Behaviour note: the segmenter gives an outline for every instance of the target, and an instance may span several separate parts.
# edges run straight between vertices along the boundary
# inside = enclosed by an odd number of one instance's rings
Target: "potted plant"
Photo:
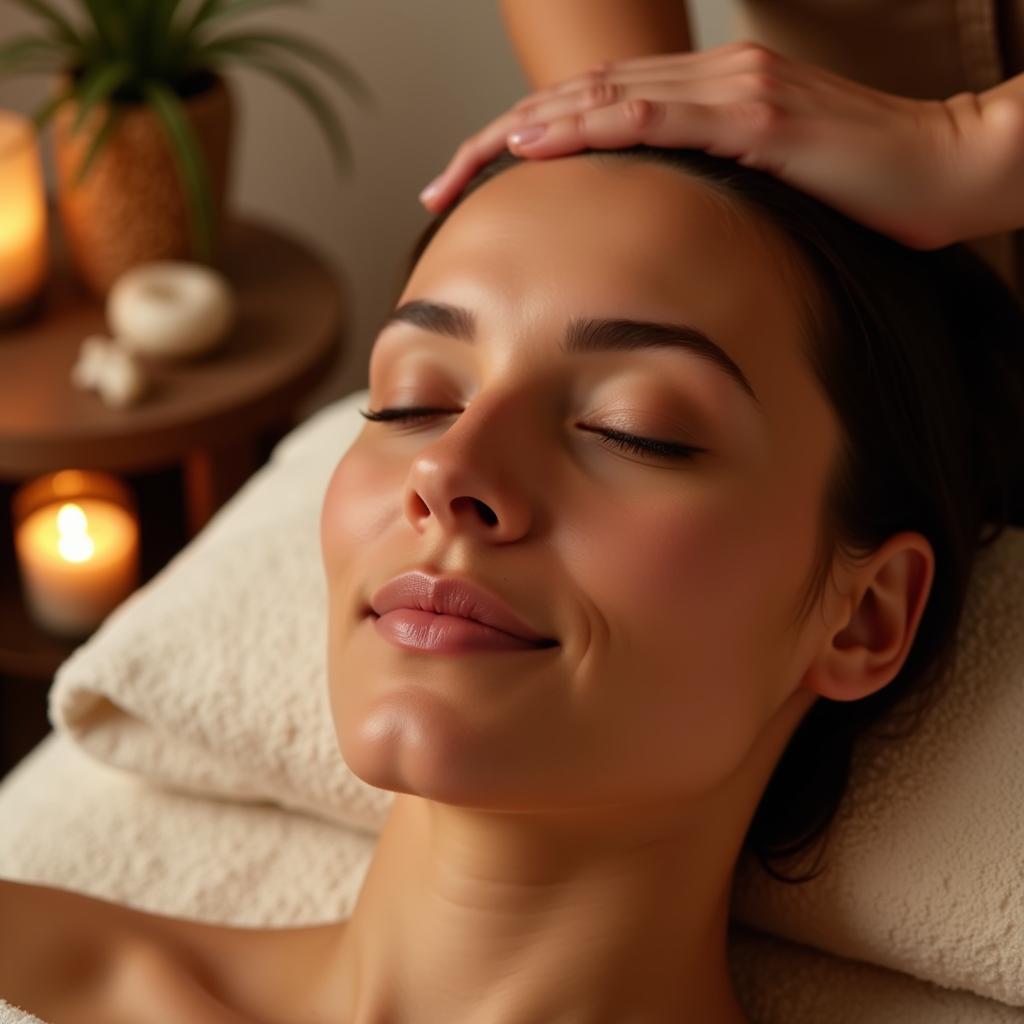
[[[234,115],[230,90],[221,70],[234,62],[270,75],[292,91],[320,123],[340,172],[351,168],[350,147],[340,122],[319,88],[284,56],[314,65],[359,101],[371,102],[370,91],[360,76],[328,50],[304,37],[280,30],[223,32],[224,25],[259,7],[309,4],[310,0],[78,0],[82,17],[78,25],[47,0],[13,0],[43,21],[45,31],[23,34],[0,46],[0,74],[49,73],[56,77],[51,97],[31,116],[40,131],[53,118],[59,214],[71,257],[83,280],[102,298],[119,275],[134,264],[156,259],[193,259],[215,265],[219,257]]]

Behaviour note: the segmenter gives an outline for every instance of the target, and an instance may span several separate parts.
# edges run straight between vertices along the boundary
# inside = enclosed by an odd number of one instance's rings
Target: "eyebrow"
[[[741,387],[763,413],[763,407],[747,377],[731,357],[702,331],[690,325],[617,318],[613,319],[572,318],[559,350],[566,354],[614,350],[625,351],[656,347],[680,348],[712,362]],[[401,322],[472,344],[476,339],[476,321],[472,312],[464,307],[424,300],[412,300],[397,307],[383,323],[381,330],[395,323]]]

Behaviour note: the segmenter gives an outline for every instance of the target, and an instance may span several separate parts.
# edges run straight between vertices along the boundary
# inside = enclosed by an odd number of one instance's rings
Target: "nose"
[[[403,509],[411,525],[420,532],[435,528],[450,534],[470,534],[492,543],[505,543],[522,538],[529,532],[533,518],[530,493],[522,458],[524,447],[522,432],[515,430],[506,416],[501,423],[494,407],[485,408],[482,400],[476,400],[462,413],[442,435],[419,451],[413,459],[407,478]]]

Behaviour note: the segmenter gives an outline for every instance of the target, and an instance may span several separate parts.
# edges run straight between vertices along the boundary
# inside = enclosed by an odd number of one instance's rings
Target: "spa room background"
[[[316,0],[308,9],[269,6],[239,20],[238,27],[283,28],[313,37],[352,65],[372,88],[378,109],[372,111],[339,97],[337,88],[325,90],[351,140],[355,168],[349,177],[339,177],[321,131],[294,95],[266,76],[244,69],[227,71],[237,100],[235,141],[227,193],[228,208],[280,227],[316,248],[343,279],[347,304],[347,348],[336,370],[309,396],[301,413],[308,415],[336,398],[367,385],[366,365],[375,327],[387,311],[405,255],[429,215],[417,200],[418,191],[442,169],[458,143],[529,91],[501,25],[498,0],[363,0]],[[730,40],[730,4],[721,0],[688,0],[696,46],[704,49]],[[42,75],[0,78],[0,107],[30,114],[46,99],[49,79]],[[0,42],[38,28],[38,21],[16,4],[0,3]],[[48,192],[54,190],[55,172],[47,127],[42,148]],[[80,8],[68,0],[54,0],[56,9],[75,16]]]

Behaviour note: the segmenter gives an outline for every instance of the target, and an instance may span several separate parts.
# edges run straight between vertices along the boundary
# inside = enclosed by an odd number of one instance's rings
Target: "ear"
[[[935,560],[931,545],[920,533],[904,532],[890,538],[866,560],[842,570],[840,584],[843,596],[837,604],[840,610],[826,630],[819,652],[805,673],[801,686],[824,697],[839,701],[857,700],[881,689],[897,675],[910,650],[931,589]]]

